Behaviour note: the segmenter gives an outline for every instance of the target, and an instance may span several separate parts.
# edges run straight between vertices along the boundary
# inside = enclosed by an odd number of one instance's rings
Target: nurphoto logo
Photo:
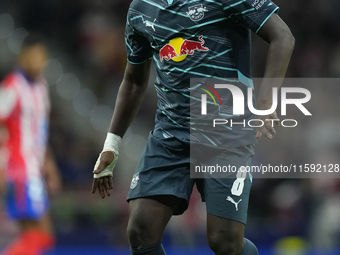
[[[294,87],[281,87],[281,115],[286,116],[287,105],[294,105],[306,116],[310,116],[312,115],[303,104],[309,102],[311,98],[311,94],[310,91],[304,88]],[[219,100],[221,107],[223,103],[220,96],[215,89],[228,89],[231,93],[233,101],[233,115],[240,116],[244,115],[245,103],[245,97],[241,89],[235,85],[227,84],[215,84],[213,89],[213,87],[204,83],[201,83],[212,91]],[[262,110],[255,109],[253,102],[253,88],[247,88],[247,105],[250,112],[258,116],[264,116],[269,115],[276,111],[278,104],[278,89],[274,87],[272,90],[272,105],[270,109]],[[245,128],[247,123],[249,127],[260,127],[264,125],[264,120],[258,119],[249,119],[246,124],[246,120],[235,122],[231,119],[213,119],[213,127],[220,125],[224,125],[229,124],[231,128],[234,125],[243,125]],[[204,88],[200,89],[206,93],[201,94],[201,115],[207,115],[207,94],[211,97],[215,105],[218,106],[212,93],[208,90]],[[280,124],[284,127],[294,127],[298,125],[297,119],[283,119]],[[287,93],[297,93],[304,96],[301,98],[288,98]],[[274,126],[274,122],[280,120],[266,119],[265,121],[270,121],[272,126]]]

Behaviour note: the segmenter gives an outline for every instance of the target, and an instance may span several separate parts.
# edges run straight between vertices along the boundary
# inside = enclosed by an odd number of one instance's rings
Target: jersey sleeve
[[[5,120],[10,116],[14,109],[16,105],[17,100],[17,96],[14,88],[7,86],[0,85],[0,121],[4,121]]]
[[[152,49],[150,43],[147,38],[146,38],[142,35],[136,31],[128,24],[126,25],[125,34],[125,41],[126,45],[127,57],[128,61],[133,64],[139,64],[143,63],[149,59],[152,58]]]
[[[255,33],[257,33],[268,19],[273,13],[277,13],[279,11],[279,7],[269,0],[222,0],[223,9],[225,13],[228,18],[232,18],[236,20],[250,29]]]

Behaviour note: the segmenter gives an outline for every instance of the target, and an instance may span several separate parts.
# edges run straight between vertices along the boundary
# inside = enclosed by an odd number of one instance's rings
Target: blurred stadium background
[[[91,194],[92,169],[102,145],[115,102],[115,98],[126,62],[124,39],[125,18],[130,0],[28,0],[1,0],[0,5],[0,79],[12,70],[22,40],[29,31],[38,31],[47,37],[50,49],[50,57],[45,74],[50,86],[52,102],[50,141],[63,177],[63,192],[50,200],[57,239],[57,249],[48,254],[129,254],[125,230],[128,216],[128,205],[125,200],[132,175],[145,143],[148,133],[153,127],[156,98],[151,79],[148,93],[139,114],[124,138],[120,158],[115,173],[115,188],[113,197],[103,200]],[[253,185],[246,236],[257,244],[262,255],[340,254],[340,179],[256,179]],[[288,77],[340,77],[340,0],[300,0],[290,1],[278,0],[274,2],[281,7],[280,15],[290,27],[296,39],[296,47],[288,73]],[[315,83],[309,89],[316,104],[312,105],[312,112],[319,115],[319,120],[300,122],[297,130],[279,128],[279,134],[271,141],[261,140],[257,147],[257,154],[253,162],[271,164],[339,163],[340,153],[340,124],[339,105],[340,85],[329,89]],[[197,192],[193,193],[189,210],[181,217],[173,217],[164,236],[164,244],[170,254],[213,254],[208,250],[205,234],[205,209]],[[18,234],[15,224],[7,219],[1,203],[0,208],[0,250]],[[254,37],[253,73],[256,78],[262,76],[265,60],[266,44]],[[299,112],[292,109],[288,114],[299,118]]]

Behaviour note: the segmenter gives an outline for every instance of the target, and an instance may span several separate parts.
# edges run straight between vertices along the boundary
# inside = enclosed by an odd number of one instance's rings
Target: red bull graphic
[[[180,53],[180,55],[193,55],[195,50],[200,51],[209,51],[209,48],[202,46],[205,42],[203,39],[203,36],[200,36],[198,39],[201,41],[199,42],[188,40],[184,40],[184,41],[181,46]]]
[[[178,62],[184,60],[187,56],[188,55],[192,55],[197,51],[209,51],[209,48],[202,45],[205,43],[205,42],[202,35],[198,37],[198,41],[194,41],[181,38],[180,37],[172,39],[169,43],[162,47],[159,53],[161,62],[164,58],[167,61],[172,60],[176,62]]]
[[[162,47],[159,54],[160,54],[160,60],[163,61],[163,58],[167,61],[171,60],[170,59],[178,56],[175,49],[172,45],[168,44],[167,44],[163,47]]]

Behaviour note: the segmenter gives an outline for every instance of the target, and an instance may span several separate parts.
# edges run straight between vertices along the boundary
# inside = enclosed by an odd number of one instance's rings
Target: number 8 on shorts
[[[236,177],[237,178],[234,182],[231,190],[231,194],[236,196],[240,196],[242,194],[244,187],[244,182],[246,178],[247,174],[246,167],[242,166],[238,169],[238,171]]]

